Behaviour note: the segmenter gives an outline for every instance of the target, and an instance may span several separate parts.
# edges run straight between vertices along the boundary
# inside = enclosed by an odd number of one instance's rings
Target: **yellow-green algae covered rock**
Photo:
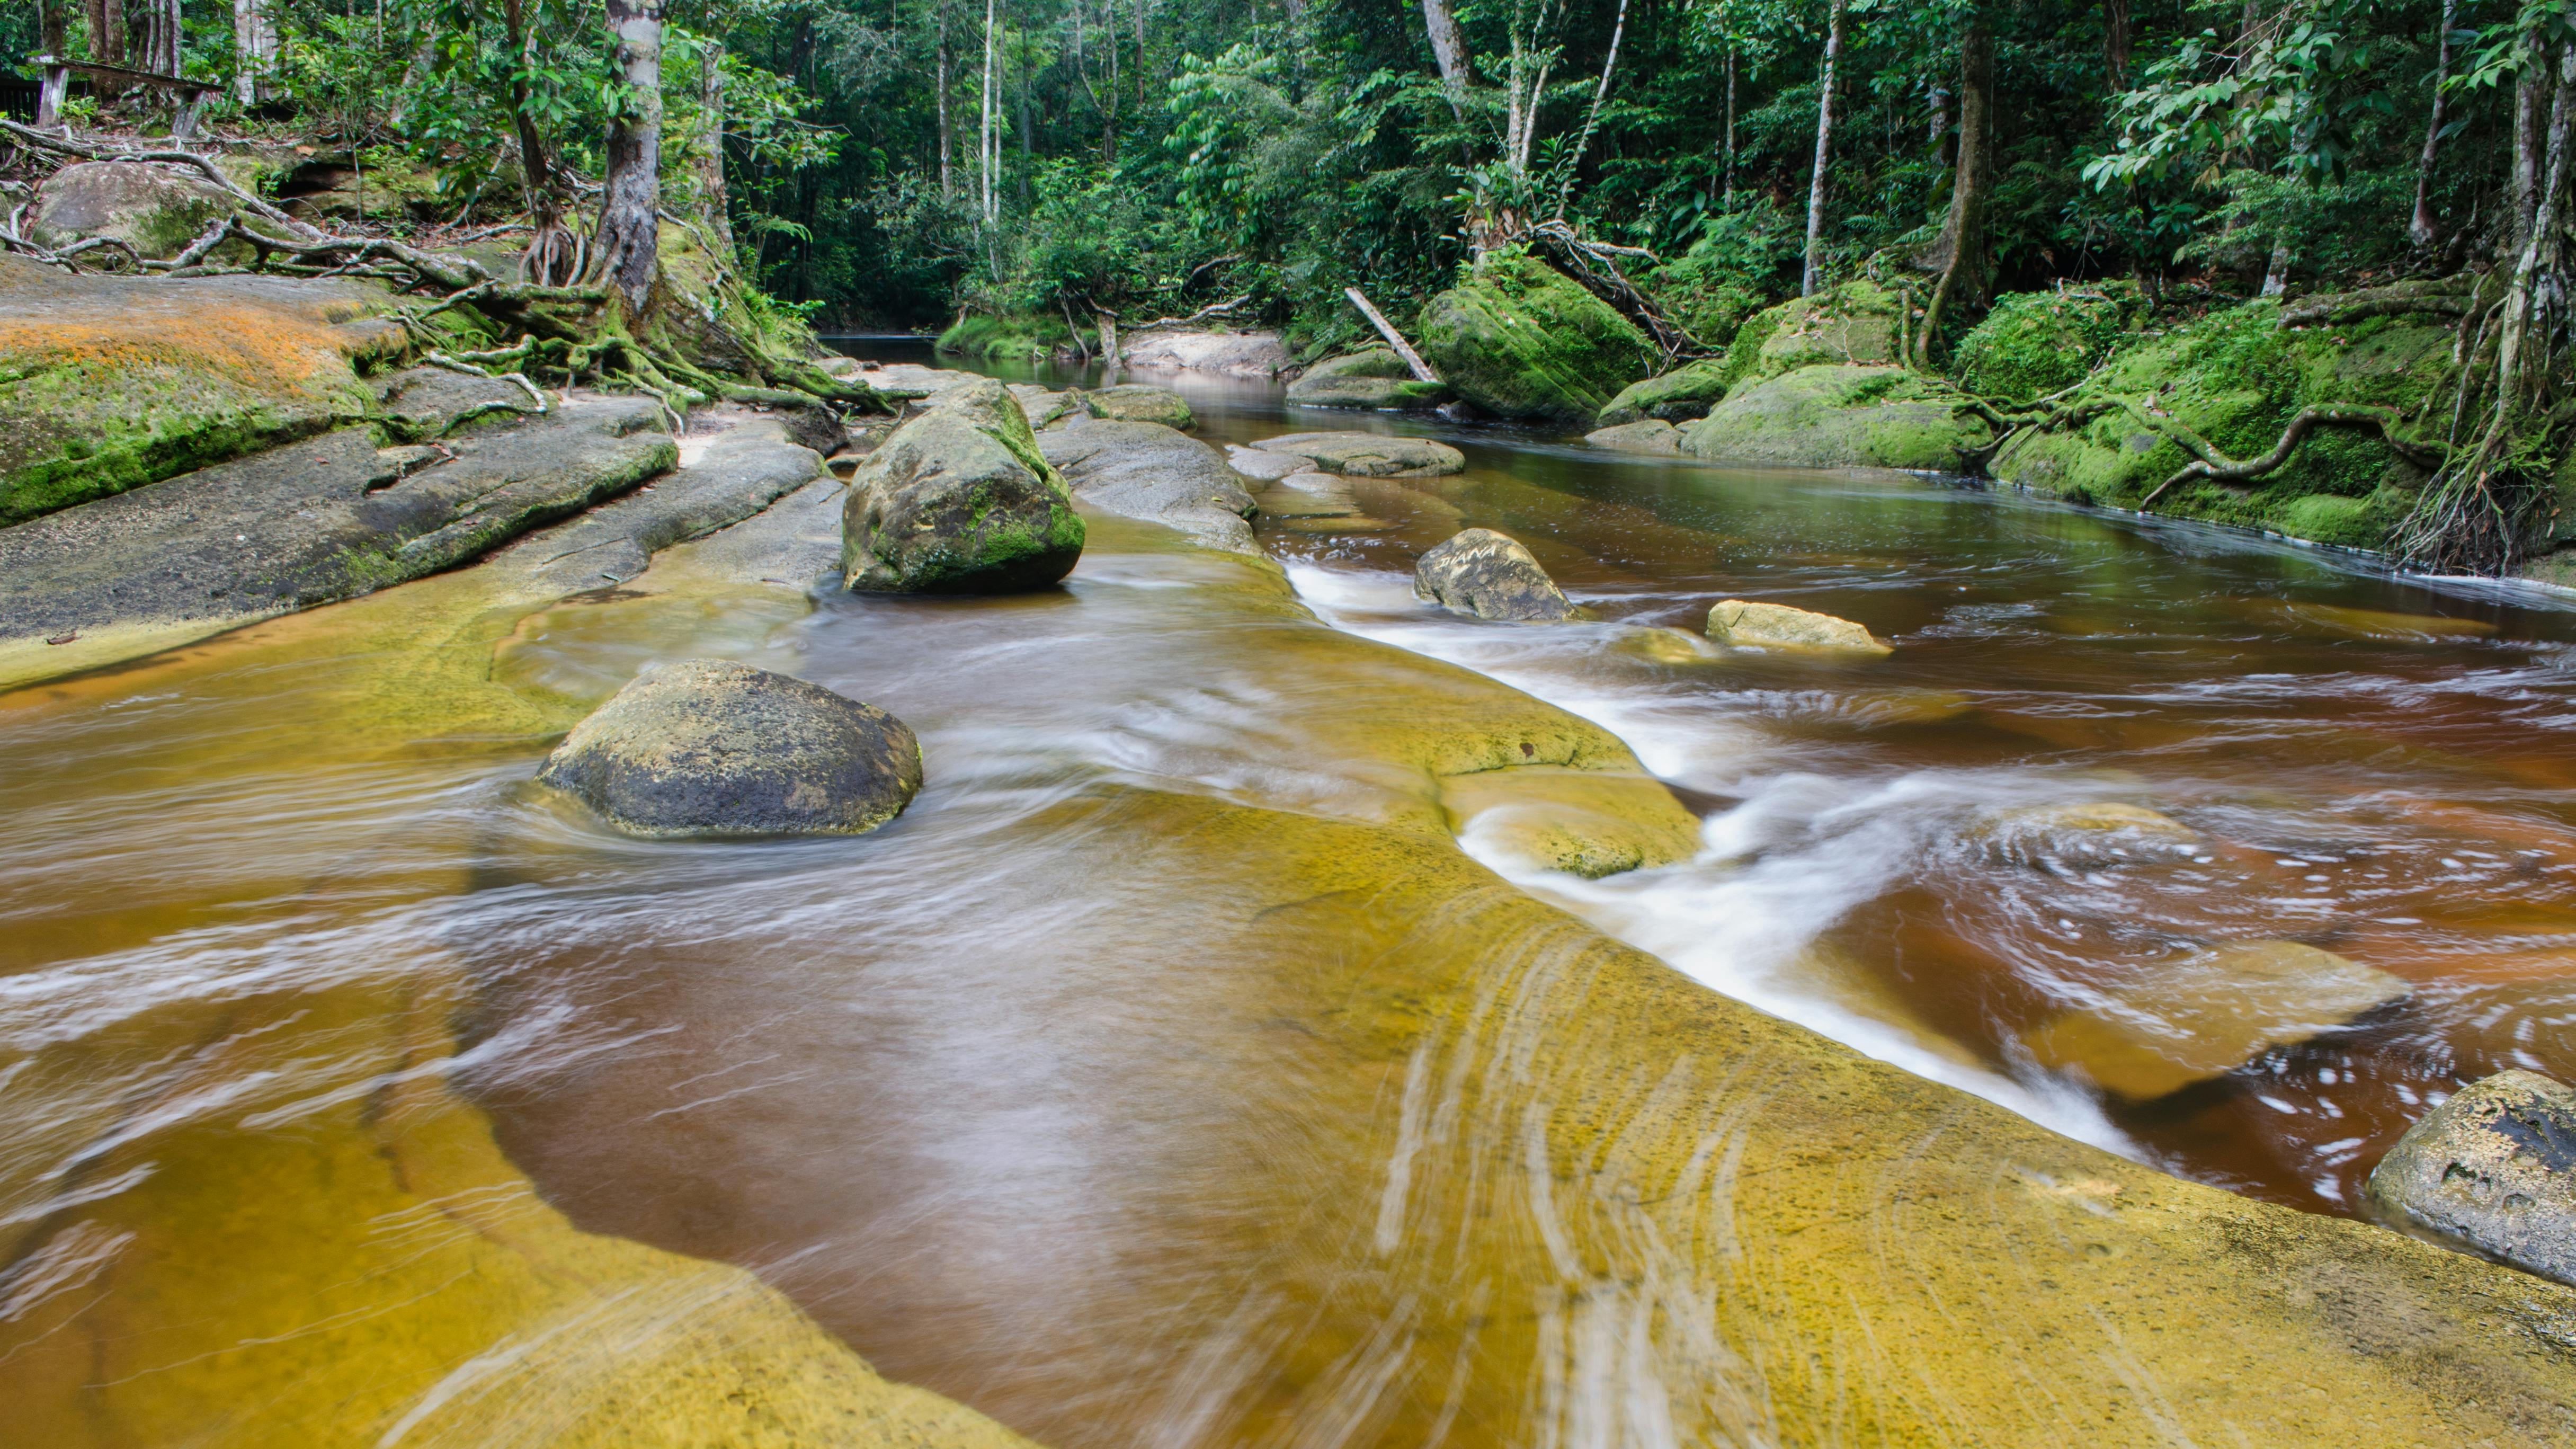
[[[1477,406],[1502,417],[1589,420],[1627,385],[1649,374],[1657,352],[1634,324],[1549,264],[1514,247],[1486,253],[1452,288],[1435,296],[1423,308],[1419,349],[1443,383]]]

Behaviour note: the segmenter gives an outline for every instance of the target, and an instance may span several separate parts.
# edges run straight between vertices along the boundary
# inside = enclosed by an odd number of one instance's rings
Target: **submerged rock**
[[[1226,449],[1229,465],[1244,478],[1262,483],[1276,482],[1297,473],[1313,470],[1311,461],[1294,453],[1278,452],[1241,444],[1228,444]]]
[[[1453,474],[1464,470],[1464,456],[1456,449],[1432,440],[1359,432],[1315,432],[1283,435],[1260,440],[1254,446],[1264,451],[1291,455],[1305,460],[1319,471],[1365,477],[1409,477]]]
[[[1838,617],[1783,605],[1727,599],[1711,607],[1705,631],[1712,640],[1734,646],[1803,651],[1885,655],[1892,652],[1891,647],[1872,636],[1864,626]]]
[[[1453,610],[1486,619],[1521,622],[1550,622],[1589,616],[1570,603],[1522,544],[1493,530],[1471,527],[1423,554],[1415,571],[1415,595]]]
[[[1670,423],[1702,418],[1724,397],[1731,382],[1724,359],[1711,359],[1693,363],[1676,371],[1641,380],[1626,387],[1602,409],[1596,420],[1604,429],[1651,419]]]
[[[2235,1070],[2274,1047],[2305,1041],[2408,998],[2412,989],[2397,977],[2312,946],[2290,941],[2253,941],[2218,946],[2157,969],[2144,979],[2110,994],[2101,1006],[2062,1012],[2023,1036],[2038,1064],[2054,1070],[2076,1070],[2116,1096],[2138,1101],[2160,1098]]]
[[[855,469],[844,517],[843,572],[852,591],[913,593],[999,593],[1044,587],[1062,579],[1078,561],[1086,533],[1068,488],[1043,456],[1021,409],[1001,383],[981,378],[935,395],[921,415],[902,425]]]
[[[2576,1090],[2534,1072],[2507,1069],[2463,1089],[2414,1124],[2374,1170],[2365,1188],[2368,1204],[2394,1222],[2468,1245],[2487,1255],[2557,1281],[2576,1285]]]
[[[1948,385],[1898,367],[1818,364],[1740,386],[1701,420],[1684,429],[1681,446],[1692,455],[1715,461],[1771,463],[1807,467],[1868,467],[1944,471],[1960,469],[1964,455],[1987,447],[1993,433],[1983,419],[1963,409],[1964,397]]]
[[[1453,829],[1481,858],[1501,857],[1539,869],[1560,871],[1591,879],[1688,860],[1700,846],[1699,823],[1662,782],[1649,775],[1536,767],[1514,767],[1443,779],[1440,800]]]
[[[1515,248],[1487,253],[1456,286],[1432,298],[1422,313],[1420,351],[1439,376],[1469,402],[1499,417],[1589,421],[1628,384],[1651,373],[1657,353],[1638,327],[1553,267]]]
[[[901,721],[880,710],[802,680],[726,661],[690,660],[654,669],[634,680],[572,730],[536,776],[538,782],[574,795],[623,833],[649,837],[863,834],[899,814],[921,786],[922,770],[918,740]]]
[[[1083,396],[1091,417],[1120,421],[1152,423],[1183,431],[1194,429],[1196,421],[1185,399],[1169,388],[1143,384],[1128,384],[1093,390]]]
[[[1408,365],[1390,349],[1381,347],[1330,358],[1315,364],[1287,388],[1286,400],[1293,405],[1393,410],[1430,410],[1451,397],[1445,385],[1415,379]]]
[[[1659,419],[1648,419],[1598,429],[1586,435],[1584,441],[1593,446],[1619,451],[1660,455],[1679,456],[1681,452],[1681,434],[1673,424]]]

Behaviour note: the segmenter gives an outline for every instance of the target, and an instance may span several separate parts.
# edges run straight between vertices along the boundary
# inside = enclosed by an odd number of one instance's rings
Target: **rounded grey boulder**
[[[1425,553],[1416,566],[1415,592],[1419,597],[1480,618],[1520,622],[1549,622],[1590,617],[1567,599],[1521,543],[1490,529],[1470,528]]]
[[[620,832],[649,838],[864,833],[899,815],[921,785],[920,745],[909,727],[883,711],[802,680],[727,661],[690,660],[651,670],[634,680],[574,728],[541,768],[536,780],[578,798]]]
[[[2576,1284],[2576,1090],[2529,1071],[2506,1070],[2466,1087],[2414,1124],[2373,1171],[2365,1190],[2370,1207],[2397,1225],[2466,1244],[2491,1257],[2563,1283]]]

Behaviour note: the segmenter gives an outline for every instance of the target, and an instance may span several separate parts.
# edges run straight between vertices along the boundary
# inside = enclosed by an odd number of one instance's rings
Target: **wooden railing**
[[[31,56],[30,63],[42,71],[35,124],[41,129],[58,125],[71,74],[75,72],[97,79],[157,86],[179,92],[182,99],[172,125],[173,140],[192,140],[205,98],[224,89],[217,83],[91,62],[69,60],[50,55]]]

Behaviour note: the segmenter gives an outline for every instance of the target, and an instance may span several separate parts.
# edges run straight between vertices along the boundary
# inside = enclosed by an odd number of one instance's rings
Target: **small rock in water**
[[[2274,1047],[2305,1041],[2407,998],[2412,990],[2404,980],[2323,950],[2292,941],[2256,941],[2225,944],[2155,970],[2152,976],[2114,993],[2102,1007],[2071,1010],[2051,1018],[2023,1037],[2038,1064],[2054,1070],[2077,1069],[2107,1091],[2133,1101],[2153,1100],[2232,1071]]]
[[[1679,456],[1681,451],[1681,432],[1671,423],[1661,419],[1648,419],[1601,428],[1585,435],[1584,441],[1592,446],[1624,452]]]
[[[1864,626],[1837,617],[1782,605],[1726,599],[1711,608],[1706,629],[1709,638],[1728,645],[1804,651],[1888,655],[1892,648],[1871,635]]]
[[[1195,428],[1195,418],[1186,401],[1172,389],[1146,384],[1128,384],[1093,390],[1084,397],[1092,416],[1111,420],[1155,423],[1185,431]]]
[[[1432,440],[1357,432],[1322,432],[1283,435],[1261,440],[1255,446],[1265,451],[1288,454],[1307,459],[1317,470],[1350,476],[1387,477],[1430,476],[1459,473],[1464,467],[1464,456],[1458,450]]]
[[[2576,1090],[2536,1073],[2507,1069],[2462,1090],[2414,1124],[2371,1174],[2365,1191],[2369,1205],[2394,1223],[2462,1243],[2517,1267],[2561,1282],[2576,1284]]]
[[[633,681],[574,728],[543,765],[536,780],[579,798],[620,832],[650,838],[866,833],[902,812],[923,780],[919,744],[908,726],[885,712],[802,680],[727,661],[691,660],[652,670]]]
[[[1486,619],[1522,622],[1559,621],[1589,616],[1570,603],[1522,544],[1493,530],[1474,528],[1462,532],[1424,554],[1416,567],[1415,595],[1453,610]]]

